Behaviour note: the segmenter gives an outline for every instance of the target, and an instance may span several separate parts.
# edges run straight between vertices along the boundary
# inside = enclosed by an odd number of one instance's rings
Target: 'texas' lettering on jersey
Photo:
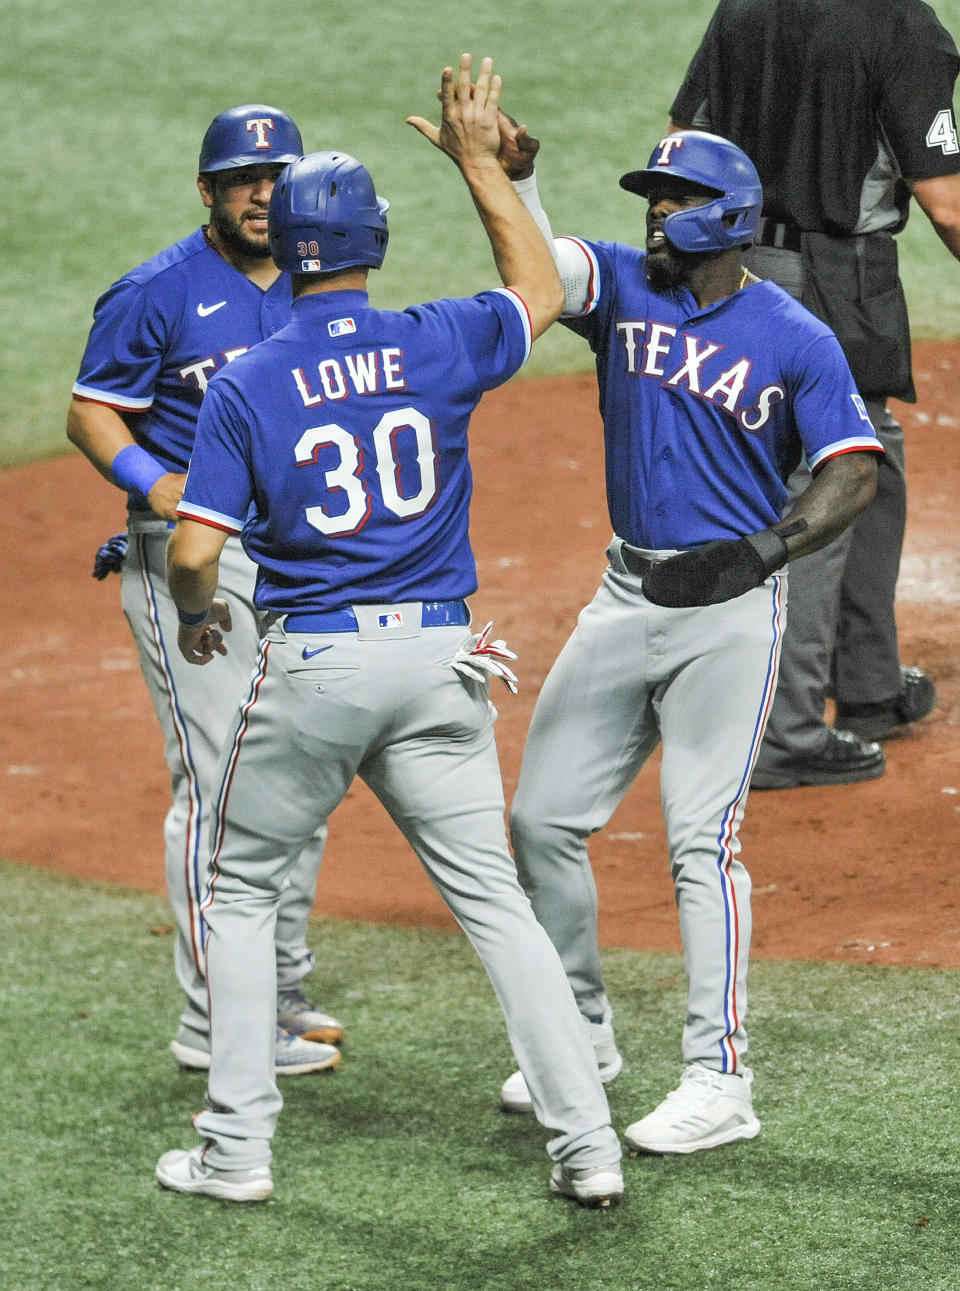
[[[745,391],[754,362],[745,356],[732,363],[722,357],[724,346],[688,332],[683,332],[683,362],[677,367],[672,359],[668,370],[668,360],[678,329],[670,324],[647,320],[619,320],[615,326],[625,353],[627,374],[656,379],[666,389],[681,389],[702,400],[719,405],[736,418],[743,429],[749,433],[759,432],[769,420],[772,406],[785,398],[785,388],[779,384],[764,386],[745,406]]]
[[[180,368],[179,375],[183,384],[198,389],[201,395],[205,394],[210,379],[220,368],[248,350],[250,346],[240,346],[223,351],[218,355],[202,358]]]

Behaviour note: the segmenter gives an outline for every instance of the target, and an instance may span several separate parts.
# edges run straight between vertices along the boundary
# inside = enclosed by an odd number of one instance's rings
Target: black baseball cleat
[[[876,741],[883,739],[900,727],[916,722],[931,712],[937,704],[937,694],[935,684],[921,669],[914,667],[901,667],[901,689],[893,700],[882,703],[838,705],[834,724],[837,729],[851,732],[862,740]]]
[[[881,777],[885,770],[885,756],[878,743],[861,741],[850,731],[827,728],[827,737],[824,745],[817,753],[782,763],[773,771],[755,770],[751,780],[751,789],[773,789],[853,783]]]

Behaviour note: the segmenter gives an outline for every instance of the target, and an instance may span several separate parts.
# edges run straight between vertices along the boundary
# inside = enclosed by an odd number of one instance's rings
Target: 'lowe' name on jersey
[[[584,314],[561,321],[588,340],[595,352],[605,435],[607,489],[613,530],[631,545],[651,549],[689,548],[715,539],[739,537],[769,526],[780,518],[786,497],[785,481],[804,451],[813,470],[842,451],[882,451],[834,333],[779,287],[769,281],[753,284],[702,310],[685,286],[662,294],[651,290],[646,278],[644,253],[625,244],[574,241],[591,263],[591,289]]]
[[[339,402],[352,393],[362,396],[392,391],[399,392],[405,389],[402,351],[397,347],[385,347],[363,353],[346,354],[341,358],[329,358],[316,363],[315,375],[299,368],[293,370],[292,374],[305,407]],[[341,336],[349,333],[336,329],[331,335]],[[355,320],[334,320],[338,323]]]

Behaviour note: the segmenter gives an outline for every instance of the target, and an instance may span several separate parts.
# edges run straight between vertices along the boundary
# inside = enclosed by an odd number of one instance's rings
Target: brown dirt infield
[[[960,376],[960,343],[934,342],[915,346],[919,404],[893,406],[908,435],[909,519],[898,598],[902,659],[925,668],[939,685],[940,707],[908,734],[887,743],[888,770],[882,779],[861,785],[753,794],[742,831],[743,856],[755,883],[754,953],[761,956],[960,968],[960,905],[955,870],[960,831],[960,418],[956,398]],[[119,604],[119,579],[99,583],[90,576],[95,549],[123,524],[120,495],[76,455],[0,474],[0,533],[6,554],[5,627],[0,652],[5,719],[0,730],[0,774],[5,785],[0,856],[33,866],[150,890],[163,889],[161,827],[169,790],[160,737]],[[515,783],[525,731],[541,681],[601,574],[607,533],[594,379],[589,376],[517,383],[486,398],[475,419],[472,447],[476,478],[473,530],[482,590],[472,599],[475,623],[489,619],[520,655],[521,694],[515,699],[497,686],[499,744],[508,799]],[[315,909],[326,916],[450,928],[453,924],[408,847],[371,794],[358,782],[334,816]],[[659,808],[657,760],[652,759],[591,851],[600,892],[602,941],[607,946],[678,950],[679,939]]]

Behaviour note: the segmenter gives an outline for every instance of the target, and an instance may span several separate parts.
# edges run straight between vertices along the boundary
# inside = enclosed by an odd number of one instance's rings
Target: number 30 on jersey
[[[389,411],[379,421],[373,431],[374,469],[384,507],[404,520],[423,513],[432,504],[437,492],[436,453],[432,424],[427,417],[410,407]],[[356,437],[335,422],[305,430],[295,447],[297,466],[316,464],[322,449],[331,445],[339,451],[339,462],[323,471],[328,492],[340,495],[332,507],[327,504],[306,507],[305,513],[308,524],[326,536],[346,536],[361,529],[370,514],[372,502],[362,449]],[[414,474],[419,484],[415,492],[402,492]]]

